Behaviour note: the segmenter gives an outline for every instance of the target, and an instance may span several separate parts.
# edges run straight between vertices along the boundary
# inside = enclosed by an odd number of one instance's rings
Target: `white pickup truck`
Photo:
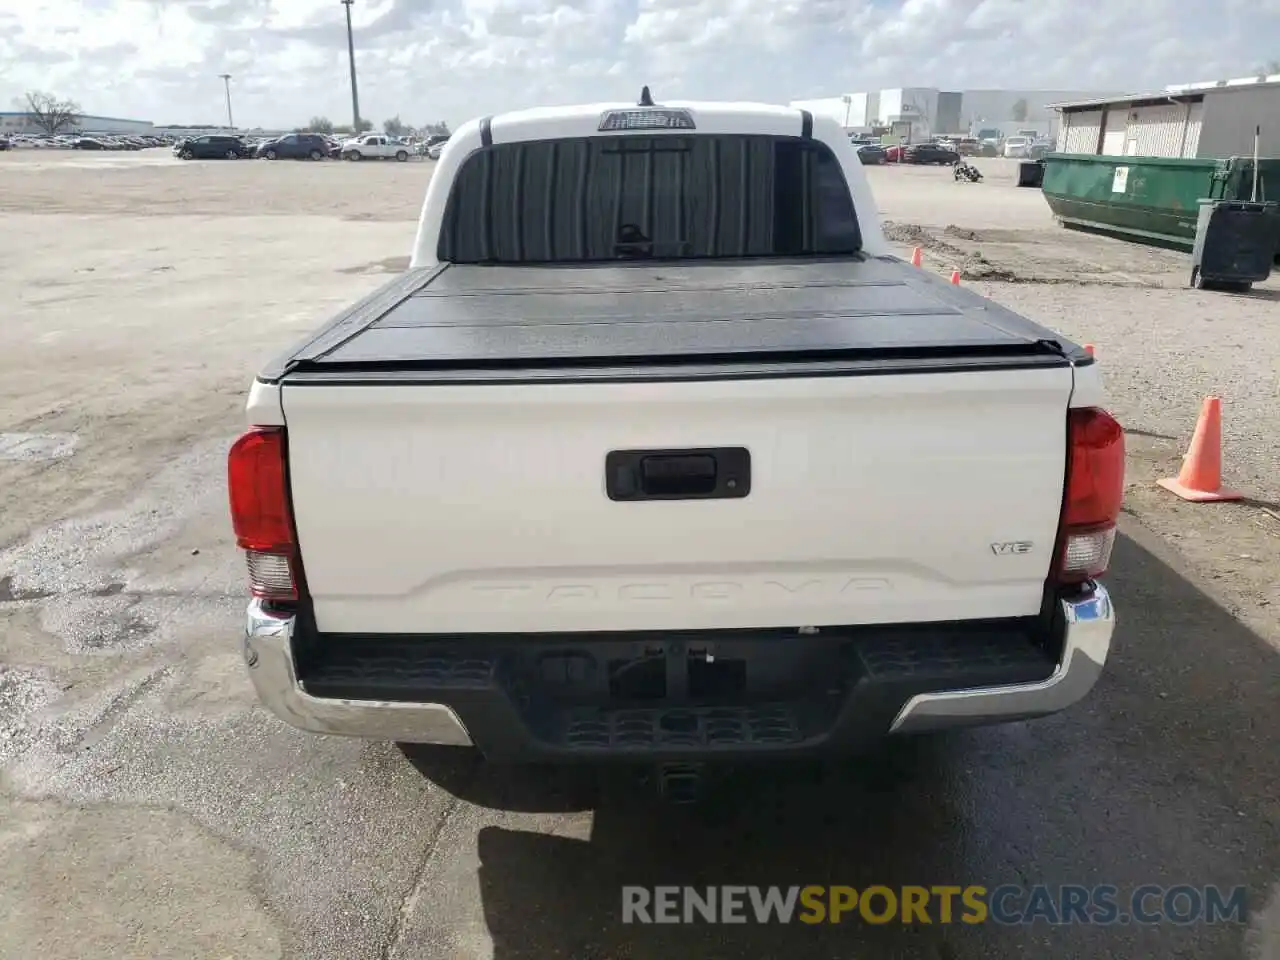
[[[408,161],[410,154],[410,148],[395,138],[379,135],[366,135],[346,140],[341,144],[340,155],[342,159],[352,161],[368,159],[394,159],[401,162]]]
[[[850,753],[889,736],[1050,715],[1086,696],[1103,668],[1113,632],[1112,602],[1097,578],[1107,570],[1123,491],[1124,431],[1107,412],[1094,358],[1059,335],[893,255],[856,153],[836,123],[794,108],[714,103],[653,104],[537,109],[473,121],[452,136],[427,189],[409,269],[261,371],[248,396],[248,429],[229,452],[230,509],[252,588],[243,653],[261,701],[291,725],[319,733],[470,747],[494,761],[633,759],[668,765]]]

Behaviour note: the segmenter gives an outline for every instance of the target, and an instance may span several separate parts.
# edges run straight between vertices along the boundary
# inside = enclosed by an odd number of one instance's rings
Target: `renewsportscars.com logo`
[[[789,923],[822,924],[848,922],[875,924],[975,924],[1124,925],[1245,923],[1247,894],[1245,887],[1141,885],[1127,892],[1110,885],[962,886],[870,886],[866,887],[809,885],[788,887],[726,886],[715,887],[629,886],[622,888],[623,923],[652,924],[785,924]]]

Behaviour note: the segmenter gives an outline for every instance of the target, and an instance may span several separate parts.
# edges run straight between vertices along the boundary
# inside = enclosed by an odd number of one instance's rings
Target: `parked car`
[[[10,140],[6,137],[0,136],[0,151],[6,151],[10,149],[11,145]]]
[[[401,162],[408,161],[411,149],[396,138],[373,134],[369,134],[344,141],[341,146],[341,156],[343,160],[356,161],[368,159],[394,159]]]
[[[90,137],[79,137],[74,144],[74,149],[100,151],[112,149],[109,144],[98,138]]]
[[[956,150],[945,147],[937,143],[922,143],[907,146],[903,158],[905,162],[915,164],[926,164],[953,165],[960,161],[960,155]]]
[[[857,146],[856,149],[859,159],[864,165],[876,165],[885,163],[887,158],[886,152],[884,148],[877,144],[868,143],[864,143]]]
[[[330,156],[331,151],[328,141],[320,134],[293,133],[266,141],[256,147],[255,156],[269,160],[284,159],[300,159],[321,160]]]
[[[427,157],[432,160],[439,160],[443,151],[448,144],[450,138],[446,135],[435,135],[428,138],[425,148],[425,152]]]
[[[185,140],[175,152],[183,160],[203,159],[241,159],[250,156],[250,150],[239,137],[228,135],[206,135]]]
[[[1039,160],[1043,158],[1046,154],[1054,152],[1056,147],[1055,141],[1050,138],[1041,138],[1033,141],[1028,151],[1030,159]]]
[[[1010,136],[1004,141],[1002,153],[1005,158],[1022,159],[1027,159],[1031,157],[1032,142],[1029,138],[1021,136]]]
[[[636,761],[653,765],[660,783],[697,778],[698,763],[851,755],[887,737],[1055,715],[1087,695],[1106,667],[1116,615],[1104,584],[1124,489],[1124,431],[1104,407],[1104,384],[1091,354],[1062,334],[902,260],[884,234],[867,177],[835,120],[788,108],[697,103],[694,109],[652,107],[647,89],[636,104],[527,110],[486,121],[471,121],[454,135],[457,164],[429,179],[407,270],[258,371],[246,400],[246,430],[228,452],[230,515],[251,595],[239,648],[258,697],[283,721],[317,733],[472,748],[491,762]],[[743,229],[737,244],[717,240],[723,210],[753,225],[785,208],[771,230]],[[643,210],[655,195],[680,213],[613,226],[616,210]],[[778,157],[746,172],[742,155]],[[1088,716],[1067,717],[1088,743]],[[581,176],[556,173],[567,156]],[[626,152],[652,162],[617,163]]]

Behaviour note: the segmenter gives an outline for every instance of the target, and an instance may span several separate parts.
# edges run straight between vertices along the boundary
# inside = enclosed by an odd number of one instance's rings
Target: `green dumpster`
[[[1250,200],[1254,166],[1251,158],[1206,159],[1109,156],[1053,153],[1046,155],[1042,191],[1052,212],[1066,226],[1116,235],[1133,240],[1190,251],[1194,246],[1201,199]],[[1280,199],[1280,158],[1263,158],[1258,162],[1259,200]]]

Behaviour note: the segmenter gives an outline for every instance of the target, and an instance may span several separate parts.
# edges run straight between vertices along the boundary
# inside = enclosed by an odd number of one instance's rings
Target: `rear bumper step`
[[[244,655],[259,697],[280,719],[308,731],[399,741],[476,746],[491,760],[631,759],[657,761],[816,756],[857,751],[888,735],[1003,722],[1057,713],[1086,695],[1103,669],[1115,620],[1106,588],[1098,585],[1079,597],[1061,600],[1050,635],[1036,636],[1034,620],[821,629],[816,635],[784,630],[697,631],[688,633],[431,636],[308,635],[293,617],[271,612],[255,601],[248,610]]]

